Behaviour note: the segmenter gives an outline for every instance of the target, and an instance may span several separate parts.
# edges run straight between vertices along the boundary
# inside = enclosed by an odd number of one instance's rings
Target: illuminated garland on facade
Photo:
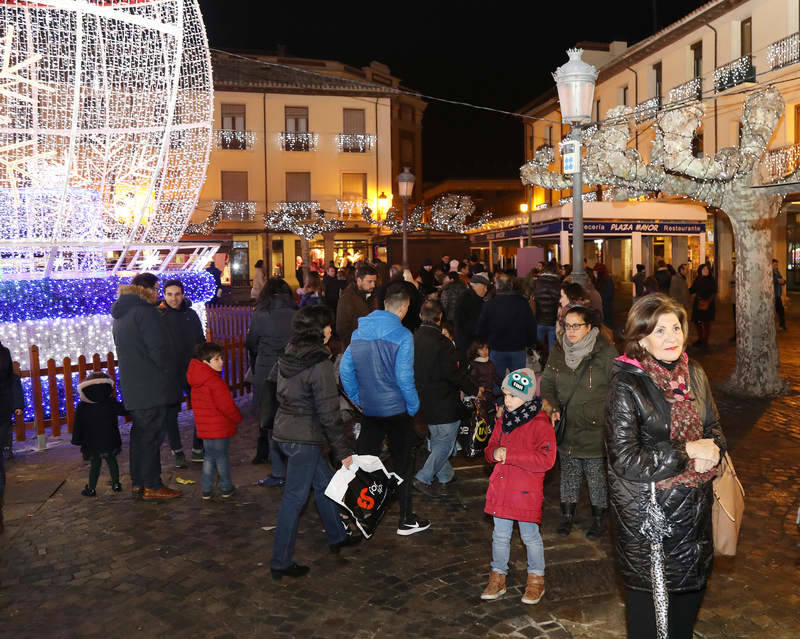
[[[402,233],[403,229],[402,210],[394,207],[389,208],[386,213],[386,218],[382,220],[375,218],[372,211],[369,207],[364,207],[361,213],[361,217],[370,224],[375,226],[388,228],[393,233]],[[425,211],[423,207],[418,206],[407,212],[407,219],[406,232],[412,232],[422,229],[422,222]]]
[[[364,208],[368,206],[368,200],[337,200],[336,201],[338,212],[340,217],[344,217],[349,220],[354,216],[358,216]]]
[[[702,95],[702,78],[697,77],[674,88],[669,91],[669,102],[674,103],[692,99],[699,99]]]
[[[326,218],[324,210],[320,209],[319,201],[305,201],[303,202],[278,202],[275,209],[267,214],[264,221],[265,228],[274,231],[293,233],[308,241],[321,233],[338,231],[345,227],[345,223],[341,220],[334,218]]]
[[[768,46],[767,53],[767,60],[771,70],[777,69],[800,61],[800,33],[795,33]]]
[[[755,70],[752,64],[752,57],[749,55],[745,55],[723,66],[717,68],[714,72],[714,83],[717,91],[723,91],[741,84],[746,81],[755,81]]]

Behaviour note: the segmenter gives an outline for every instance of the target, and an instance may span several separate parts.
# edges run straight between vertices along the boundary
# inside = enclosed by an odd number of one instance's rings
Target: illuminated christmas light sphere
[[[194,209],[205,174],[212,141],[213,94],[209,50],[197,0],[0,0],[0,277],[18,279],[97,277],[129,274],[163,262],[184,231]],[[197,262],[195,271],[206,266]]]

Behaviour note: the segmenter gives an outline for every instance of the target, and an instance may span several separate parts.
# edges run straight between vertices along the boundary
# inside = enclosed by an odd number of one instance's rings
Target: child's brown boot
[[[506,593],[506,575],[493,570],[490,574],[488,584],[481,595],[481,599],[486,600],[493,600],[498,598]]]
[[[545,588],[544,577],[529,572],[528,576],[526,589],[521,601],[526,604],[538,604],[545,592]]]

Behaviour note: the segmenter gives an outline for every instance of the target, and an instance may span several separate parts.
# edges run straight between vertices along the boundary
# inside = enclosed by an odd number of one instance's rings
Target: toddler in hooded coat
[[[498,410],[492,435],[485,451],[486,460],[496,464],[489,481],[485,510],[494,520],[491,571],[488,585],[480,597],[485,600],[495,599],[506,593],[506,579],[514,521],[519,523],[520,535],[527,548],[528,568],[527,586],[521,602],[528,604],[538,604],[544,593],[544,550],[539,528],[542,512],[544,475],[555,463],[557,449],[554,431],[547,416],[541,411],[541,399],[536,396],[536,380],[533,370],[523,368],[509,373],[502,382],[501,389],[504,395],[505,410]]]
[[[120,492],[122,488],[119,477],[119,467],[116,459],[121,451],[121,441],[118,425],[118,417],[128,415],[122,404],[116,398],[114,381],[105,373],[97,372],[90,375],[78,385],[80,400],[77,406],[73,427],[72,444],[80,446],[83,457],[91,462],[89,479],[81,494],[88,497],[96,496],[96,487],[103,459],[105,459],[111,475],[113,492]]]
[[[220,375],[224,365],[223,353],[224,349],[219,345],[212,342],[200,343],[196,348],[196,358],[191,360],[187,373],[187,381],[191,388],[192,405],[198,437],[203,440],[205,450],[202,471],[202,499],[211,500],[215,474],[218,474],[222,498],[229,498],[236,492],[232,482],[229,455],[230,438],[237,433],[237,424],[242,421],[242,416],[233,399],[227,384]]]

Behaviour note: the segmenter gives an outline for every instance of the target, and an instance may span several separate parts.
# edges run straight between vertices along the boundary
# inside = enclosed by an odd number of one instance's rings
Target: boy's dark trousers
[[[119,468],[116,456],[111,454],[105,455],[94,454],[90,459],[90,470],[88,484],[88,488],[95,490],[101,469],[102,460],[105,459],[108,466],[111,478],[113,484],[119,484]]]
[[[416,435],[414,431],[414,419],[405,413],[392,416],[382,417],[364,416],[362,420],[361,431],[356,443],[358,455],[379,455],[384,439],[388,437],[389,448],[393,465],[393,471],[399,475],[403,480],[398,489],[398,499],[400,507],[400,523],[404,522],[412,515],[411,500],[411,482],[413,475],[413,456],[412,452],[416,439]]]

